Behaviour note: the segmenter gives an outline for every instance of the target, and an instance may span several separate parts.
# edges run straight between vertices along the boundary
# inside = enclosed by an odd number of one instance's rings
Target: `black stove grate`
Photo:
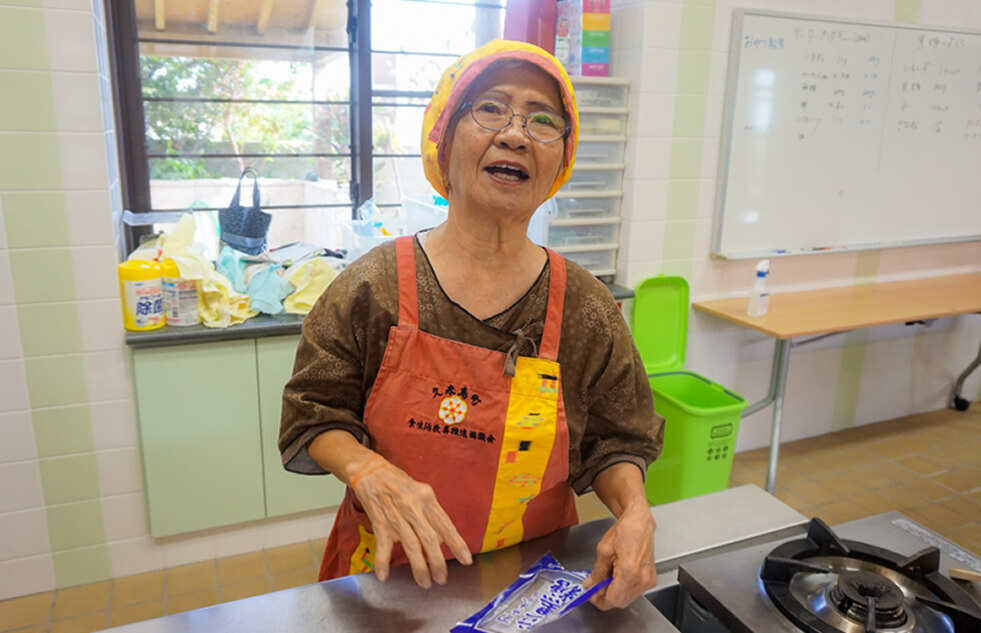
[[[805,607],[791,590],[791,581],[800,575],[829,574],[830,569],[809,559],[833,557],[862,561],[894,572],[929,590],[933,595],[914,594],[916,602],[946,615],[954,626],[954,633],[981,633],[981,613],[971,597],[951,580],[939,572],[940,552],[932,546],[905,558],[891,551],[865,543],[840,539],[829,526],[816,517],[810,521],[807,538],[785,542],[773,550],[765,559],[760,576],[767,594],[781,612],[806,633],[840,633],[841,629],[822,619]],[[888,630],[902,630],[909,617],[904,607],[904,593],[895,583],[879,573],[849,570],[840,573],[828,592],[828,600],[835,611],[848,621],[863,626],[866,633]]]

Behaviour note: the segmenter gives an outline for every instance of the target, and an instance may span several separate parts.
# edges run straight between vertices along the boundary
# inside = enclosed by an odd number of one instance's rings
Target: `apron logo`
[[[542,394],[556,394],[558,390],[558,378],[559,377],[545,374],[538,374],[541,381],[538,391]]]
[[[463,421],[466,415],[468,409],[468,405],[460,396],[452,395],[443,399],[439,408],[438,417],[447,425],[457,424]]]
[[[435,422],[431,423],[426,421],[410,418],[406,425],[410,428],[427,433],[431,433],[438,436],[442,435],[453,436],[492,444],[498,439],[492,434],[486,433],[482,431],[469,430],[461,427],[446,425],[441,425]]]
[[[473,392],[469,391],[467,386],[463,386],[458,391],[455,386],[451,384],[441,391],[438,387],[431,387],[433,399],[444,397],[457,396],[461,401],[465,403],[469,400],[471,406],[478,406],[482,401],[479,395]]]

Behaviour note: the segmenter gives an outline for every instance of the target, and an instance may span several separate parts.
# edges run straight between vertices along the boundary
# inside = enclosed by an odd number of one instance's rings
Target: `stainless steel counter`
[[[738,487],[653,507],[652,513],[658,523],[655,538],[655,558],[659,574],[675,569],[686,561],[735,547],[743,547],[756,540],[768,541],[799,532],[809,519],[756,485],[748,484]]]
[[[573,527],[508,549],[478,556],[470,568],[450,562],[448,585],[425,590],[415,585],[408,566],[393,567],[390,579],[382,584],[370,573],[278,592],[111,629],[120,633],[212,633],[216,631],[242,633],[375,633],[446,632],[458,622],[480,609],[546,552],[550,550],[567,569],[590,569],[595,559],[595,545],[614,521],[607,519]],[[583,605],[558,622],[536,629],[544,632],[569,631],[615,633],[675,633],[676,629],[645,598],[639,598],[627,609],[602,612],[589,604]]]
[[[580,525],[504,550],[478,556],[469,568],[451,561],[448,585],[427,590],[417,587],[407,566],[394,568],[386,584],[367,574],[283,591],[112,629],[120,633],[161,633],[231,631],[238,633],[267,633],[444,632],[481,608],[548,550],[568,569],[590,569],[595,561],[595,546],[614,520],[606,519]],[[677,564],[753,538],[774,538],[774,534],[803,525],[807,519],[756,486],[750,485],[651,508],[659,526],[655,538],[655,553],[662,585],[675,582]],[[643,597],[626,609],[602,612],[587,603],[558,622],[538,629],[544,633],[562,631],[617,633],[676,633],[674,626]]]

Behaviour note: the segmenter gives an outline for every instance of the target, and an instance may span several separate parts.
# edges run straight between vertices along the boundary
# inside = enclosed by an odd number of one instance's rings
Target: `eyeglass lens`
[[[471,111],[474,120],[483,127],[491,131],[497,131],[505,128],[511,123],[514,116],[522,117],[529,134],[537,140],[544,142],[556,141],[564,136],[566,128],[565,120],[559,115],[546,111],[533,112],[526,115],[517,114],[506,104],[492,100],[482,100],[472,104]]]

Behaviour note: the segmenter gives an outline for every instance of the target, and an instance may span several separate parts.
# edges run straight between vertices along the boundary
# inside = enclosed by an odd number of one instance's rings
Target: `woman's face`
[[[546,198],[562,166],[564,154],[564,140],[542,143],[530,137],[522,125],[522,117],[514,117],[510,125],[499,131],[489,131],[478,125],[468,111],[459,117],[452,135],[446,160],[450,185],[449,198],[452,206],[462,205],[469,208],[494,210],[505,216],[529,218],[534,211]],[[556,81],[542,70],[530,64],[493,67],[475,81],[468,93],[467,101],[475,102],[485,98],[508,104],[515,113],[524,115],[544,110],[563,115],[563,108]]]

